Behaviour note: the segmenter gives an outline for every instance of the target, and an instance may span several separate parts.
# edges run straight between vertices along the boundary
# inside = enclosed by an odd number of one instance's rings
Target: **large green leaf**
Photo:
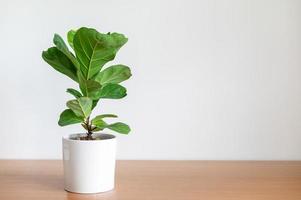
[[[86,86],[86,95],[92,99],[93,100],[97,100],[100,98],[101,92],[100,94],[101,90],[101,86],[98,82],[91,80],[87,80],[85,84]]]
[[[126,124],[120,122],[116,122],[118,123],[111,124],[105,127],[108,128],[119,133],[124,134],[128,134],[130,131],[130,127]]]
[[[63,111],[60,116],[58,123],[60,126],[64,126],[72,124],[80,123],[84,121],[85,120],[81,117],[76,116],[74,112],[70,109],[67,109]]]
[[[70,30],[67,34],[67,40],[71,48],[74,49],[73,40],[76,33],[76,31],[74,30]]]
[[[69,87],[66,91],[66,92],[71,94],[72,95],[76,98],[78,98],[82,97],[82,94],[78,91],[74,89],[70,88]]]
[[[75,57],[69,50],[63,39],[58,34],[54,34],[54,36],[53,41],[57,48],[69,58],[78,70],[80,65]]]
[[[90,98],[86,97],[80,97],[80,98],[73,100],[68,101],[67,103],[67,107],[71,109],[77,116],[86,118],[90,115],[92,108],[92,100]]]
[[[126,90],[127,89],[118,84],[114,84],[110,83],[105,85],[101,88],[100,97],[101,98],[118,99],[125,97],[127,95]]]
[[[131,73],[130,68],[124,65],[113,65],[99,72],[95,78],[95,80],[101,84],[102,85],[109,83],[119,83],[128,79],[131,77]]]
[[[76,68],[70,59],[62,52],[56,47],[52,47],[47,50],[48,51],[43,51],[42,56],[43,59],[56,70],[66,75],[75,81],[78,82],[77,74],[77,70]]]
[[[98,32],[94,29],[82,27],[75,33],[73,41],[74,49],[77,57],[81,65],[80,68],[82,73],[86,80],[88,80],[94,76],[100,71],[104,64],[114,59],[117,52],[127,41],[127,39],[124,35],[116,33],[108,34],[103,34]]]
[[[86,80],[79,74],[78,73],[79,81],[80,88],[82,92],[85,96],[89,97],[94,100],[98,100],[100,97],[101,87],[100,83],[97,82],[93,80]]]

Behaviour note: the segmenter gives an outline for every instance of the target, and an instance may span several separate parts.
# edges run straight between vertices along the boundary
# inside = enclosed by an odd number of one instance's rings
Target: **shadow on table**
[[[115,191],[111,191],[102,193],[92,194],[81,194],[69,192],[66,191],[66,199],[71,200],[92,200],[105,199],[109,198],[111,199],[115,199],[114,197]]]

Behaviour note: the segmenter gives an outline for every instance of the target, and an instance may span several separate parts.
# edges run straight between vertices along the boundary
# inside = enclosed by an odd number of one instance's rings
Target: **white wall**
[[[41,59],[41,51],[50,47],[53,33],[65,34],[69,29],[84,26],[94,27],[103,32],[113,31],[125,33],[129,38],[128,44],[121,50],[114,63],[123,63],[132,67],[133,78],[125,84],[128,89],[128,98],[118,101],[103,101],[97,111],[119,114],[121,120],[130,124],[133,131],[129,136],[119,136],[118,159],[301,159],[301,0],[229,0],[225,1],[185,0],[86,1],[36,1],[32,0],[22,1],[7,0],[0,3],[0,63],[1,67],[0,80],[0,158],[22,159],[33,158],[51,159],[61,157],[61,135],[83,131],[79,125],[62,128],[57,125],[58,116],[65,107],[65,102],[71,97],[65,92],[65,88],[77,86],[72,81],[55,71]]]

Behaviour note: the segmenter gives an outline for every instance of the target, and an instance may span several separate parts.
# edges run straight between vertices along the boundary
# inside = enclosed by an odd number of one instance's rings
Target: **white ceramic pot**
[[[101,136],[101,140],[79,140],[69,139],[80,134],[74,134],[63,138],[63,158],[64,170],[65,190],[72,192],[79,193],[96,193],[108,191],[114,189],[115,169],[116,139],[116,137],[112,135],[106,134],[99,134],[95,136]]]

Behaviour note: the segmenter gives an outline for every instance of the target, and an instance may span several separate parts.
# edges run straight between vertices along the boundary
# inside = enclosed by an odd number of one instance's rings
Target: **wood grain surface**
[[[72,200],[95,200],[99,199],[114,200],[185,200],[253,200],[301,200],[301,161],[188,161],[117,161],[116,180],[116,186],[115,190],[105,193],[85,195],[71,193],[64,191],[63,184],[63,173],[61,161],[36,160],[32,161],[4,160],[0,160],[0,200],[61,200],[65,199]]]

